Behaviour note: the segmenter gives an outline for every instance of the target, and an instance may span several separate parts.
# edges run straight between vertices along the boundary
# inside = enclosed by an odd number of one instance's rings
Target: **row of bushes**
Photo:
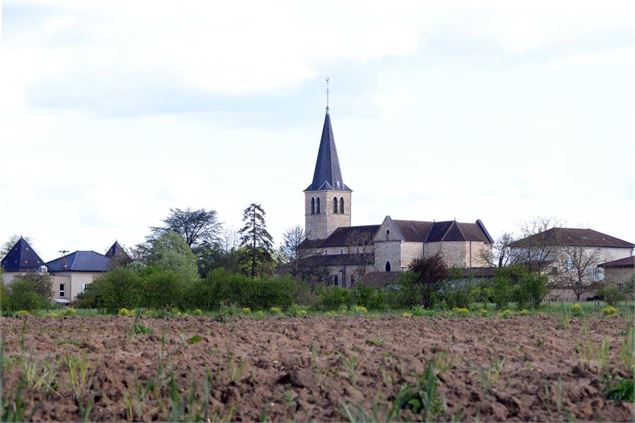
[[[0,283],[0,309],[3,312],[14,312],[20,310],[28,310],[45,309],[51,307],[52,285],[52,281],[49,275],[42,275],[35,273],[29,273],[17,278],[7,285]],[[0,282],[2,277],[0,273]]]
[[[131,308],[144,307],[151,308],[216,309],[224,302],[257,309],[268,309],[274,306],[285,308],[296,302],[296,298],[303,291],[300,283],[290,277],[277,277],[253,278],[219,269],[211,272],[203,279],[185,281],[172,271],[149,267],[141,268],[127,267],[113,270],[97,278],[77,299],[77,306],[81,308],[94,308],[112,311],[122,308]]]

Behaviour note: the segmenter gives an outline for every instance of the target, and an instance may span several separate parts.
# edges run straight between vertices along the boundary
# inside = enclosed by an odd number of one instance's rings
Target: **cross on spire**
[[[329,86],[329,82],[330,78],[328,77],[325,78],[326,86],[326,110],[328,113],[329,109],[329,93],[330,95]]]

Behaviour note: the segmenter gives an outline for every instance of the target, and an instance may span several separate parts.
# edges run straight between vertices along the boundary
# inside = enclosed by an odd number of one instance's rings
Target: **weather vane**
[[[326,86],[326,110],[328,113],[329,109],[329,92],[330,94],[329,87],[329,82],[330,78],[328,77],[325,78]]]

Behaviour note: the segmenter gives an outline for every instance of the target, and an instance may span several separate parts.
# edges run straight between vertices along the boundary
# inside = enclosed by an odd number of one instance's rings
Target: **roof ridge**
[[[444,241],[445,238],[449,232],[453,225],[453,224],[457,224],[456,223],[455,219],[454,221],[450,221],[449,220],[450,224],[446,230],[440,238],[441,241]],[[447,223],[445,222],[438,222],[441,223]]]

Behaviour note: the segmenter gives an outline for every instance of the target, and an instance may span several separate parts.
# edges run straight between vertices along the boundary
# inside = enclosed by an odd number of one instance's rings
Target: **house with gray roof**
[[[3,283],[9,283],[17,277],[29,272],[49,273],[53,280],[53,300],[62,303],[68,303],[73,301],[77,295],[83,291],[96,277],[118,266],[125,264],[131,260],[121,245],[117,241],[103,254],[93,251],[83,251],[79,250],[65,255],[45,263],[31,247],[25,239],[21,237],[2,260],[3,278]]]
[[[352,226],[352,190],[344,182],[335,143],[330,114],[327,106],[312,182],[304,191],[306,240],[300,245],[307,257],[304,265],[326,269],[332,283],[347,287],[354,286],[356,282],[365,277],[377,282],[393,280],[398,273],[406,269],[414,259],[440,253],[449,267],[480,268],[488,265],[486,258],[491,252],[493,240],[482,222],[477,219],[473,224],[454,221],[437,221],[399,220],[386,216],[381,224]],[[374,273],[386,273],[386,275],[371,275]]]

